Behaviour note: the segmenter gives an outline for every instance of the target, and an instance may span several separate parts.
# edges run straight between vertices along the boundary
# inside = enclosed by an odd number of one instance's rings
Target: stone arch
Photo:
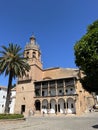
[[[76,113],[75,100],[72,98],[68,98],[67,101],[67,113],[72,113],[72,114]]]
[[[50,102],[50,113],[56,113],[57,111],[57,107],[56,100],[55,99],[51,99]]]
[[[52,79],[51,77],[44,77],[43,80],[47,80]]]
[[[59,98],[61,99],[58,99],[58,112],[63,113],[65,113],[65,100],[63,98]]]
[[[39,110],[40,112],[40,108],[41,104],[40,100],[36,100],[35,103],[35,107],[36,111]]]
[[[48,100],[46,99],[45,98],[42,102],[42,112],[47,113],[48,109]]]

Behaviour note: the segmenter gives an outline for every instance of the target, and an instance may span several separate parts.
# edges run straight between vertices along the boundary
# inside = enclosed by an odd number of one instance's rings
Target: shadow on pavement
[[[94,127],[92,128],[98,129],[98,125],[95,125],[91,127]]]

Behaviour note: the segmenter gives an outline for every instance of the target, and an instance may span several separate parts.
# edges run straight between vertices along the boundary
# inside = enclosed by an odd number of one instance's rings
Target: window
[[[3,99],[5,99],[5,96],[3,94]]]
[[[29,58],[29,52],[27,52],[26,57]]]
[[[55,81],[50,81],[49,83],[50,87],[55,87]]]
[[[25,105],[21,105],[21,115],[24,111],[25,113]]]
[[[35,89],[35,94],[36,96],[40,96],[40,89]]]
[[[72,87],[70,90],[71,91],[73,91]]]
[[[48,82],[43,82],[42,84],[42,88],[48,88]]]
[[[62,93],[62,90],[59,90],[59,93]]]
[[[1,87],[0,89],[1,91]]]
[[[42,96],[45,96],[45,92],[43,90],[42,92]]]
[[[63,80],[58,80],[57,83],[58,88],[59,87],[63,87]]]
[[[4,105],[1,106],[4,107]]]
[[[35,83],[35,89],[40,89],[41,87],[41,83]]]
[[[36,52],[33,52],[33,58],[36,58]]]
[[[68,90],[66,88],[66,93],[68,93]]]

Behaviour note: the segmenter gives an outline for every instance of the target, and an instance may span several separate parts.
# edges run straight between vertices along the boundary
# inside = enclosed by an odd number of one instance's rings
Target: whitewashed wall
[[[3,87],[0,87],[0,113],[4,113],[5,107],[6,98],[7,94],[7,88]],[[12,90],[11,93],[11,98],[10,107],[9,105],[10,109],[9,113],[13,114],[14,113],[15,99],[16,94],[16,90]]]
[[[10,109],[10,113],[13,114],[14,113],[14,109],[16,96],[16,90],[12,90],[11,93],[11,100]]]
[[[4,113],[5,107],[6,97],[7,93],[7,89],[5,88],[0,88],[0,113]]]

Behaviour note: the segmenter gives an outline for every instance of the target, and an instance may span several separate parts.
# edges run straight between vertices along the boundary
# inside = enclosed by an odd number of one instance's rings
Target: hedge
[[[20,114],[0,114],[0,119],[13,119],[24,118],[24,116]]]

